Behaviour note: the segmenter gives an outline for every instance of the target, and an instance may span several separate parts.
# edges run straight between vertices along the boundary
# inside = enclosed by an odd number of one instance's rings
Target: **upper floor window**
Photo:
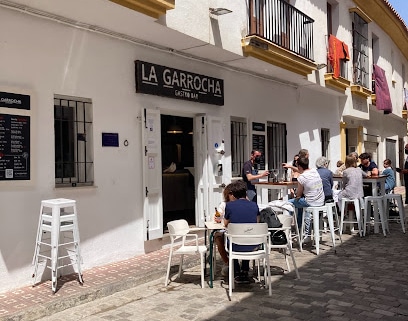
[[[54,97],[54,125],[55,147],[55,182],[56,186],[66,186],[93,185],[94,179],[93,154],[92,117],[92,102],[90,99],[56,95]]]
[[[369,69],[368,62],[369,64],[368,53],[368,26],[367,22],[363,19],[355,12],[353,14],[353,22],[352,26],[353,32],[353,83],[360,85],[364,87],[369,88]]]

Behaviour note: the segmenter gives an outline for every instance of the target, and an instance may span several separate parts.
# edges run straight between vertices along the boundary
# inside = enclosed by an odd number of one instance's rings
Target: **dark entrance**
[[[161,115],[161,123],[162,165],[163,216],[164,231],[167,229],[167,222],[177,219],[186,219],[190,225],[195,225],[195,201],[194,166],[193,129],[193,119],[191,118],[166,115]]]

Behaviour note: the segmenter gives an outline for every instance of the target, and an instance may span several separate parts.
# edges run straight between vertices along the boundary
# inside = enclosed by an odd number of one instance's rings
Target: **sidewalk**
[[[25,321],[36,320],[60,311],[110,295],[116,292],[128,289],[165,276],[167,268],[169,249],[164,249],[138,256],[130,259],[83,271],[83,277],[84,283],[82,286],[77,280],[77,275],[68,275],[58,279],[57,292],[53,294],[51,288],[51,281],[47,281],[42,283],[38,283],[35,287],[29,286],[5,293],[0,294],[0,320],[14,321]],[[197,258],[193,256],[190,257],[186,256],[184,262],[187,267],[198,264]],[[178,257],[174,257],[173,264],[177,264]]]
[[[84,284],[80,285],[76,279],[76,275],[64,277],[58,280],[58,291],[53,296],[50,281],[39,284],[34,287],[29,286],[6,293],[0,294],[0,320],[20,321],[37,320],[46,316],[125,290],[132,288],[150,281],[164,278],[166,270],[168,257],[168,248],[127,260],[88,270],[83,272]],[[301,280],[294,280],[290,275],[290,282],[295,282],[294,289],[304,292],[301,285],[311,275],[323,266],[336,268],[332,280],[320,285],[321,289],[336,291],[336,274],[343,275],[346,270],[354,271],[363,268],[369,280],[353,280],[358,283],[373,282],[373,287],[382,287],[376,284],[376,278],[385,278],[384,284],[393,283],[396,289],[390,293],[382,292],[381,297],[393,296],[395,292],[403,292],[406,286],[405,281],[407,273],[408,259],[405,254],[408,243],[408,235],[402,233],[400,224],[390,223],[391,234],[385,237],[380,234],[371,234],[364,238],[353,235],[344,234],[343,245],[336,244],[337,254],[332,250],[330,241],[321,243],[321,254],[317,257],[311,247],[306,247],[303,252],[293,251],[300,270]],[[403,316],[408,320],[408,299],[405,294],[402,298],[405,302],[396,315]],[[197,264],[197,259],[193,257],[186,257],[185,265],[193,266]],[[361,294],[348,292],[348,295],[356,295],[356,300],[361,299]],[[285,267],[284,261],[280,259],[279,267]],[[362,284],[359,291],[364,291]],[[330,240],[326,234],[325,240]],[[314,281],[315,286],[320,286]],[[273,265],[277,265],[275,259]],[[344,270],[340,267],[344,264]],[[176,270],[174,266],[173,276]],[[391,275],[379,275],[388,273]]]

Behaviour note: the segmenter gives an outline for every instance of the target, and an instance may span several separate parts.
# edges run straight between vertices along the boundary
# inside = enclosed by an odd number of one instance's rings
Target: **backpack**
[[[270,207],[266,207],[266,208],[261,210],[260,213],[260,223],[267,223],[269,229],[270,228],[278,228],[282,227],[282,223],[279,220],[277,216],[275,211]]]

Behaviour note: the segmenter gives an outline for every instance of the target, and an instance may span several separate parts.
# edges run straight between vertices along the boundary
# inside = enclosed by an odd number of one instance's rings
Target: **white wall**
[[[31,110],[27,112],[31,117],[31,142],[32,180],[19,182],[0,182],[0,221],[0,292],[31,283],[31,265],[41,200],[58,197],[71,198],[77,200],[84,269],[124,259],[144,252],[142,214],[143,190],[141,180],[141,164],[142,154],[140,117],[142,108],[159,108],[165,112],[192,116],[201,112],[224,118],[228,137],[230,116],[246,117],[250,121],[275,121],[288,123],[289,158],[301,148],[309,148],[313,159],[320,156],[319,132],[321,127],[330,128],[332,134],[336,136],[338,131],[338,106],[325,94],[316,95],[306,88],[296,88],[243,74],[224,70],[210,64],[205,64],[82,30],[44,19],[6,9],[0,8],[0,24],[8,28],[0,28],[3,57],[0,61],[0,91],[31,94]],[[93,100],[93,119],[95,187],[54,188],[54,149],[53,98],[54,94],[68,95],[89,98]],[[135,93],[134,62],[137,59],[224,79],[225,91],[225,106],[221,107]],[[120,148],[101,148],[101,132],[119,132]],[[16,110],[2,108],[1,113],[12,113]],[[130,142],[128,148],[123,145],[125,138]],[[336,161],[336,147],[332,147],[333,156]],[[227,146],[227,158],[231,149]]]

